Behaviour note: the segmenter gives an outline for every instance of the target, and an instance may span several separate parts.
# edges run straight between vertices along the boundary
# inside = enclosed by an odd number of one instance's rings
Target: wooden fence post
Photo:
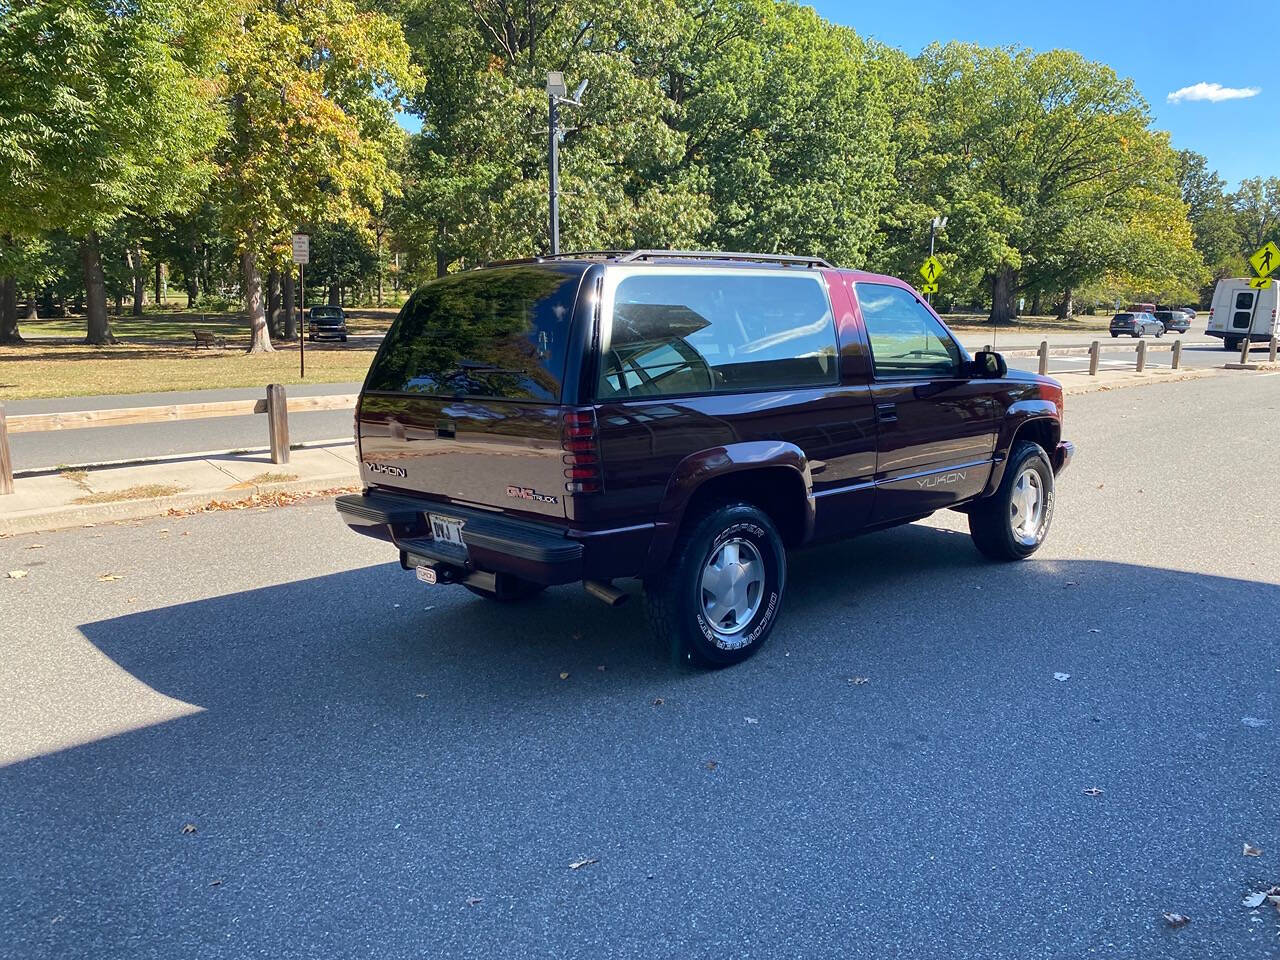
[[[1242,338],[1241,344],[1240,363],[1246,363],[1248,359],[1248,355],[1250,347],[1250,339],[1247,335]]]
[[[1269,362],[1274,363],[1277,359],[1278,347],[1280,347],[1280,338],[1275,337],[1273,336],[1270,340],[1269,357]]]
[[[1042,340],[1039,349],[1039,364],[1038,371],[1040,375],[1046,375],[1048,372],[1048,354],[1049,346],[1047,340]]]
[[[1096,340],[1091,342],[1089,353],[1090,360],[1089,365],[1089,376],[1096,376],[1098,371],[1100,347],[1099,341]]]
[[[1147,345],[1145,340],[1140,339],[1137,345],[1136,358],[1136,364],[1135,368],[1137,372],[1143,372],[1145,367],[1146,355],[1146,349]]]
[[[14,494],[13,469],[13,464],[8,441],[7,425],[4,406],[0,403],[0,495]]]
[[[290,448],[286,394],[283,384],[270,384],[267,388],[266,400],[272,464],[288,464],[290,457]]]
[[[1182,341],[1178,338],[1173,345],[1171,363],[1171,369],[1176,370],[1180,368],[1180,362],[1182,345]]]

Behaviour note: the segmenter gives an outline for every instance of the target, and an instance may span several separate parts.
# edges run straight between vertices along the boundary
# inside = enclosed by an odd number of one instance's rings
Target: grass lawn
[[[344,344],[330,342],[306,344],[306,381],[299,377],[298,344],[278,343],[274,353],[250,356],[244,352],[249,340],[246,320],[235,313],[149,312],[140,317],[112,317],[112,330],[119,343],[97,348],[78,342],[85,334],[85,321],[82,316],[19,323],[26,345],[0,348],[0,401],[90,395],[142,393],[233,387],[263,387],[269,383],[291,384],[360,381],[365,376],[378,340],[360,338],[385,332],[398,309],[394,308],[352,308],[347,310],[351,340]],[[226,338],[227,349],[194,349],[193,328]]]
[[[1108,330],[1111,315],[1077,316],[1067,320],[1060,320],[1052,316],[1019,316],[1012,324],[1000,325],[997,332],[1032,333],[1094,333]],[[949,327],[958,331],[968,331],[991,330],[991,325],[985,314],[942,314],[943,318]]]

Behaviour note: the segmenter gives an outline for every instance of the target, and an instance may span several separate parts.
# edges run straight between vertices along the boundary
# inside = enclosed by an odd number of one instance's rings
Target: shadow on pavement
[[[1280,620],[1277,586],[1098,561],[1043,560],[1005,567],[983,563],[963,535],[915,526],[795,555],[786,612],[768,648],[744,666],[710,674],[673,667],[651,652],[638,601],[612,611],[573,588],[553,590],[525,607],[499,607],[458,591],[391,589],[406,573],[389,564],[85,624],[84,636],[137,680],[205,712],[0,769],[0,927],[14,956],[770,956],[1079,956],[1117,944],[1132,958],[1168,954],[1162,909],[1193,915],[1177,946],[1192,957],[1248,943],[1240,893],[1264,879],[1265,865],[1239,857],[1242,839],[1280,849],[1275,810],[1280,663],[1258,657],[1259,625]]]

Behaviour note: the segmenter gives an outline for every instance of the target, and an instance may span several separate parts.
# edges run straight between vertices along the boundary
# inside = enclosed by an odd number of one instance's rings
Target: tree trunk
[[[382,258],[382,233],[380,229],[376,234],[376,259],[377,267],[376,290],[376,303],[380,308],[383,304],[383,280],[384,266]]]
[[[341,286],[337,283],[330,283],[328,290],[328,305],[333,306],[341,306]]]
[[[1033,295],[1031,307],[1031,316],[1042,316],[1042,293],[1037,289]]]
[[[278,339],[282,336],[280,326],[279,314],[281,302],[280,272],[278,268],[273,266],[269,272],[265,297],[266,303],[266,316],[269,333],[272,338]]]
[[[105,278],[101,264],[99,238],[96,232],[90,232],[83,240],[80,247],[81,258],[83,269],[87,308],[87,334],[85,342],[92,345],[103,345],[112,344],[116,342],[111,330],[106,308],[106,297]]]
[[[26,321],[31,322],[38,321],[39,315],[37,308],[37,302],[35,294],[31,294],[26,301]]]
[[[1017,305],[1015,297],[1017,285],[1017,271],[1010,267],[1004,266],[992,277],[992,308],[989,320],[992,324],[1012,323],[1016,316]]]
[[[449,259],[443,245],[444,229],[442,225],[438,230],[438,236],[436,252],[436,277],[444,277],[448,271]]]
[[[155,266],[155,299],[157,306],[163,305],[166,293],[164,279],[164,265],[158,261]]]
[[[193,269],[190,274],[186,277],[186,293],[188,301],[187,306],[188,309],[194,309],[199,296],[198,276]]]
[[[1072,288],[1068,287],[1064,290],[1062,298],[1057,308],[1056,315],[1059,320],[1066,320],[1071,318],[1074,314],[1073,292]]]
[[[298,334],[298,327],[296,313],[294,273],[292,267],[285,272],[282,284],[281,308],[284,320],[284,338],[290,342],[296,339]]]
[[[18,325],[16,279],[11,276],[5,276],[0,282],[0,343],[9,344],[19,344],[23,342]]]
[[[251,337],[248,353],[272,352],[273,348],[269,335],[263,300],[262,283],[254,252],[246,251],[241,254],[241,262],[245,304],[251,327]]]

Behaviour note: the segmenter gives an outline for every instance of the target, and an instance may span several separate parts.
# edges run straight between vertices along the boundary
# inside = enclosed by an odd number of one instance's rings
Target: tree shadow
[[[991,566],[958,534],[915,525],[794,555],[785,613],[767,649],[731,671],[695,672],[655,656],[637,602],[613,611],[574,588],[553,589],[525,607],[501,607],[450,588],[407,593],[396,565],[378,565],[84,624],[86,640],[137,681],[204,712],[0,768],[0,845],[6,852],[0,926],[18,956],[348,955],[429,956],[830,954],[897,955],[1071,956],[1119,942],[1140,958],[1166,954],[1158,911],[1175,907],[1197,918],[1181,935],[1189,955],[1219,955],[1217,937],[1243,937],[1248,927],[1220,910],[1266,871],[1239,857],[1240,838],[1280,847],[1274,815],[1280,675],[1255,655],[1261,625],[1280,622],[1278,586],[1119,563],[1063,559]]]

